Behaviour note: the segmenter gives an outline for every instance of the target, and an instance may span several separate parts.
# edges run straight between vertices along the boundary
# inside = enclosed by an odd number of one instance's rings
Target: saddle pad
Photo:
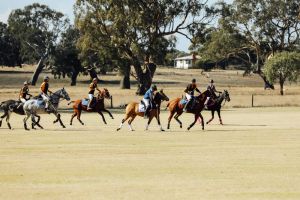
[[[82,105],[87,106],[88,106],[89,100],[90,99],[82,99]]]
[[[181,99],[180,102],[180,104],[184,106],[188,101],[185,99]]]
[[[144,104],[141,104],[140,102],[138,112],[145,112],[146,108],[145,108]]]
[[[45,101],[41,99],[39,99],[36,101],[38,105],[38,107],[43,108],[45,107]]]

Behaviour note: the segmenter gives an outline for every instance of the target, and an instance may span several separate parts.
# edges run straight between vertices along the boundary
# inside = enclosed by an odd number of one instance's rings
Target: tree
[[[187,30],[192,34],[201,27],[205,26],[209,22],[211,12],[208,8],[205,2],[190,0],[163,0],[159,1],[155,0],[126,0],[122,1],[106,0],[93,1],[91,0],[77,0],[75,9],[76,17],[76,25],[81,33],[80,46],[84,46],[97,52],[102,49],[111,49],[116,55],[113,59],[122,60],[126,60],[118,62],[124,64],[124,66],[117,66],[126,69],[120,71],[128,72],[132,64],[135,74],[131,73],[137,80],[139,84],[139,88],[136,94],[142,94],[151,86],[153,77],[156,69],[156,65],[150,61],[156,62],[159,50],[166,36],[178,33],[189,37],[183,30]],[[199,17],[200,13],[204,13]]]
[[[265,65],[264,72],[268,80],[272,83],[274,83],[277,79],[279,80],[280,88],[280,94],[282,95],[284,94],[283,89],[284,84],[286,80],[290,81],[291,82],[296,82],[298,78],[300,71],[300,53],[292,52],[287,52],[283,51],[285,52],[276,53],[267,61]]]
[[[22,62],[36,63],[38,60],[38,64],[34,74],[31,81],[32,85],[35,85],[38,77],[44,66],[44,63],[53,48],[59,40],[60,33],[64,30],[69,22],[62,13],[56,11],[51,9],[48,6],[35,3],[34,4],[24,7],[24,9],[19,9],[13,10],[9,16],[8,21],[9,28],[11,32],[20,44],[21,50],[21,54]]]
[[[20,66],[21,66],[20,55],[20,47],[18,42],[13,36],[10,32],[6,24],[0,22],[0,65],[11,66],[13,67],[17,65]]]
[[[55,75],[59,75],[63,74],[63,77],[66,73],[71,79],[71,86],[77,85],[76,84],[76,82],[78,74],[83,71],[82,64],[81,66],[81,62],[79,59],[79,52],[77,48],[76,49],[76,44],[79,37],[79,31],[72,26],[71,26],[65,31],[67,32],[62,33],[60,42],[58,44],[55,48],[55,50],[50,57],[50,63],[52,70]]]
[[[213,49],[212,54],[215,53],[221,55],[225,58],[229,56],[237,57],[249,64],[246,70],[259,74],[266,84],[269,84],[262,68],[267,58],[276,52],[287,51],[293,51],[299,43],[300,25],[300,17],[299,19],[300,5],[298,0],[292,0],[288,1],[284,0],[234,0],[232,4],[220,3],[216,4],[217,9],[219,12],[219,26],[217,30],[217,35],[210,44],[215,44],[211,46],[207,45]],[[203,44],[205,42],[201,41],[197,43]],[[256,58],[252,58],[254,54]]]

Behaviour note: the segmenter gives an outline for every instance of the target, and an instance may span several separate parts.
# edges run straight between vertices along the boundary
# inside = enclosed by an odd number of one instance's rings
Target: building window
[[[191,64],[191,60],[186,60],[186,64]]]

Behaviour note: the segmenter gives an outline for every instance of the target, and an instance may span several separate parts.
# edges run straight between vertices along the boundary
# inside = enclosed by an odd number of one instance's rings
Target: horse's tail
[[[171,103],[167,103],[165,110],[167,110],[170,104]]]
[[[75,102],[76,101],[71,101],[66,105],[70,105],[70,104]]]

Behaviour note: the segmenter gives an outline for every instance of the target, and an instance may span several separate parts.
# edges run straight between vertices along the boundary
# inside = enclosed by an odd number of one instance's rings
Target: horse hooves
[[[84,125],[84,123],[81,123],[81,125]]]
[[[182,128],[183,127],[181,123],[180,128]]]
[[[166,130],[162,129],[160,130],[163,132]]]
[[[62,126],[62,128],[66,128],[66,126]]]
[[[115,130],[118,131],[121,129],[119,128],[117,129]]]

